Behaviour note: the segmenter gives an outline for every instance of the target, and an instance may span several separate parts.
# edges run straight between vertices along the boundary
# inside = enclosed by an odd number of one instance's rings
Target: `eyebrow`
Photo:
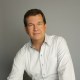
[[[30,24],[34,24],[32,23],[27,23]]]

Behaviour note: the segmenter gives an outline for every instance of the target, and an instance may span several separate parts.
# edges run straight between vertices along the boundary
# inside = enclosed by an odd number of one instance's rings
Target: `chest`
[[[57,73],[57,49],[55,45],[54,45],[50,47],[48,46],[42,46],[40,52],[39,52],[34,49],[30,49],[29,52],[28,63],[26,68],[28,73],[32,75],[32,76],[35,75],[39,75],[46,74],[47,75]]]

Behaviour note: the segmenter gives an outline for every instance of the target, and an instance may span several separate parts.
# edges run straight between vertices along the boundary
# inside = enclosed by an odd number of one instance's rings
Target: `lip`
[[[35,35],[39,34],[41,33],[32,33]]]

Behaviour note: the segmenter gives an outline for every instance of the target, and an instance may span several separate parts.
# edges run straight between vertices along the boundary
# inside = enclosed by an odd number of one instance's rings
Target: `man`
[[[24,71],[26,71],[28,75],[33,79],[31,80],[75,80],[75,76],[73,66],[72,61],[69,50],[67,46],[67,44],[64,38],[63,37],[55,36],[57,35],[50,36],[46,34],[46,20],[44,15],[42,11],[38,9],[32,9],[28,11],[27,11],[24,16],[24,21],[25,29],[30,38],[30,41],[23,46],[19,51],[16,56],[15,56],[13,65],[12,70],[8,78],[6,79],[9,80],[23,80],[23,75]]]

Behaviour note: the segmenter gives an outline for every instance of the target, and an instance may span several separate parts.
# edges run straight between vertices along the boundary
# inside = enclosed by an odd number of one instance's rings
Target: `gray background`
[[[33,8],[37,8],[41,9],[44,13],[46,17],[47,21],[47,33],[52,35],[53,34],[63,36],[66,40],[68,44],[71,54],[74,66],[76,76],[76,80],[80,80],[80,62],[79,64],[80,58],[80,35],[79,37],[80,31],[80,0],[0,0],[0,80],[6,80],[7,77],[11,70],[12,65],[13,61],[13,59],[19,49],[27,42],[28,42],[28,36],[25,31],[24,29],[23,18],[24,13],[29,9]]]

